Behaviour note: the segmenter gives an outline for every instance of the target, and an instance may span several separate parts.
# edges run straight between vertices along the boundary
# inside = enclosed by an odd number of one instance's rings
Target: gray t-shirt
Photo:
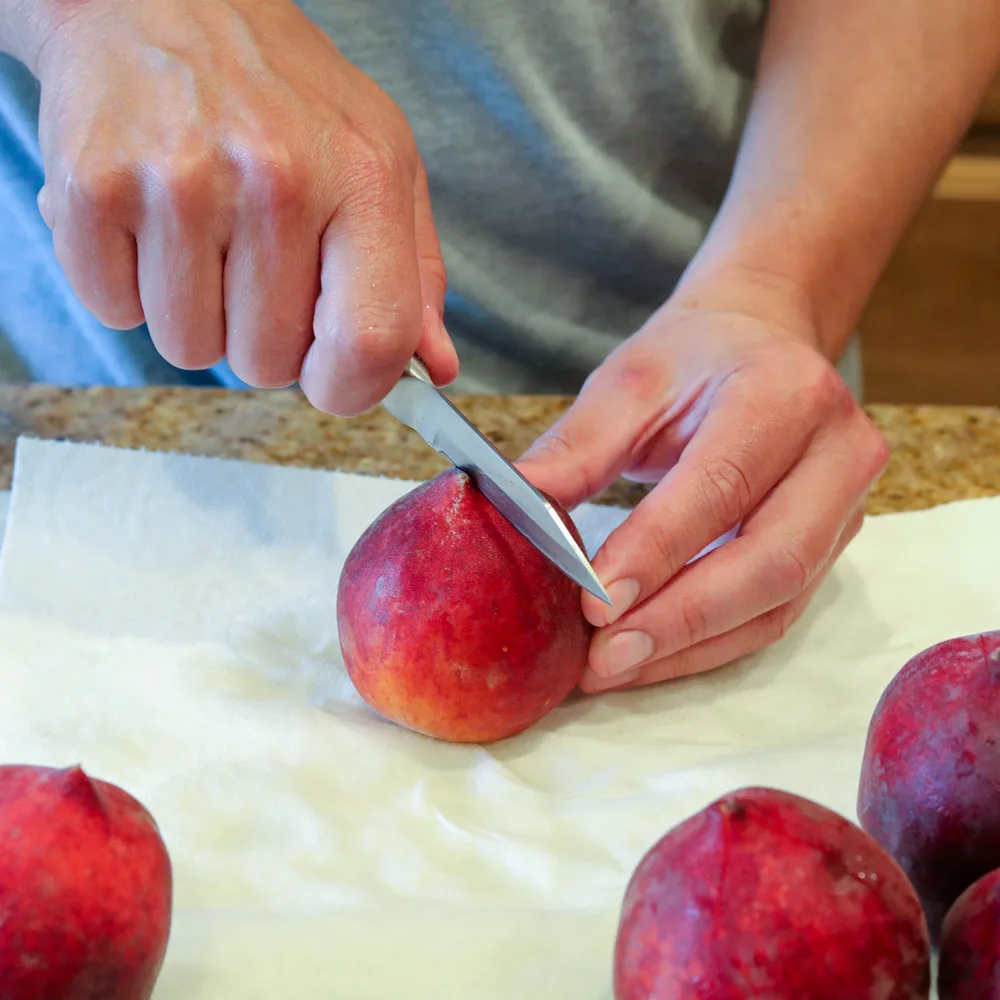
[[[463,362],[458,388],[467,391],[575,391],[590,372],[665,300],[706,232],[726,190],[746,114],[766,13],[764,0],[304,0],[300,5],[351,60],[380,84],[406,112],[427,168],[434,211],[449,276],[446,322]],[[206,376],[177,372],[157,358],[143,330],[122,334],[107,330],[82,311],[61,275],[34,201],[42,180],[36,137],[37,89],[22,67],[0,60],[0,373],[73,384],[204,383]],[[208,377],[232,385],[232,376],[223,365]]]

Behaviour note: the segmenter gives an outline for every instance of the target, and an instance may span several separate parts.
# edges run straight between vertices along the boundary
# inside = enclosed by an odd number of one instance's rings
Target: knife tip
[[[612,607],[613,603],[606,591],[599,581],[593,580],[584,584],[584,589],[607,605]]]

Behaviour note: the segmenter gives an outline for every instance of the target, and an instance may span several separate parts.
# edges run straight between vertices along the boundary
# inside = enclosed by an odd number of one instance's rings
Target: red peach
[[[615,949],[614,986],[617,1000],[926,1000],[929,987],[929,941],[920,903],[902,871],[873,839],[833,811],[798,796],[769,788],[748,788],[724,796],[671,830],[647,852],[632,876],[625,895]]]
[[[0,997],[19,1000],[146,1000],[151,996],[167,947],[172,909],[172,875],[169,857],[154,820],[141,804],[117,786],[89,778],[78,766],[63,770],[27,765],[0,765]]]
[[[941,935],[938,982],[938,1000],[990,1000],[1000,996],[1000,869],[981,878],[963,892],[949,910],[945,918]]]
[[[585,667],[592,628],[582,615],[579,586],[557,569],[496,510],[466,474],[452,468],[421,485],[385,510],[359,539],[349,555],[341,574],[337,605],[340,642],[347,670],[362,699],[385,717],[414,731],[453,742],[488,742],[511,736],[531,726],[562,702],[577,684]],[[563,510],[564,521],[576,532]]]
[[[922,900],[935,941],[948,906],[979,877],[1000,866],[1000,632],[991,632],[950,639],[932,646],[910,659],[885,690],[874,712],[868,732],[859,789],[858,813],[862,826],[892,854],[908,874]]]

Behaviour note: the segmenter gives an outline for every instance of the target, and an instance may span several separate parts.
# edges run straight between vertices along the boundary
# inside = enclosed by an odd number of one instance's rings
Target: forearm
[[[1000,61],[1000,0],[966,0],[955,4],[932,0],[773,0],[756,89],[730,189],[720,211],[678,291],[679,298],[701,295],[705,276],[726,274],[760,287],[772,286],[807,313],[824,352],[833,359],[840,355],[891,252],[969,123]]]

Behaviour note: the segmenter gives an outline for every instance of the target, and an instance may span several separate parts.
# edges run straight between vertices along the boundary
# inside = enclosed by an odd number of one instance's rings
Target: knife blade
[[[559,569],[582,587],[608,605],[612,603],[586,555],[553,506],[436,387],[421,361],[414,356],[397,383],[382,402],[385,408],[402,423],[414,430],[432,447],[469,476],[484,495],[515,528]]]

